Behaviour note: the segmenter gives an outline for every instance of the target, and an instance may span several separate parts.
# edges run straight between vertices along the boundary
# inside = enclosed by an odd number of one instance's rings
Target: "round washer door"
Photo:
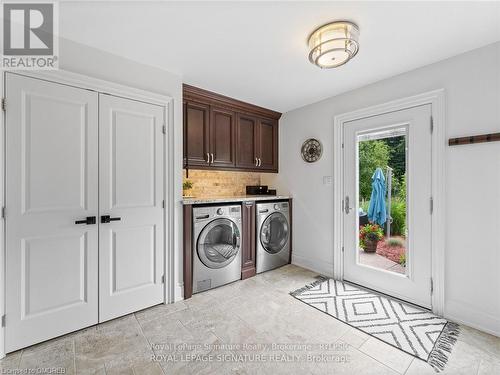
[[[261,227],[260,234],[260,239],[263,249],[271,254],[275,254],[281,251],[288,242],[289,234],[289,226],[286,217],[280,212],[274,212],[266,218]]]
[[[199,258],[204,265],[213,269],[221,268],[232,262],[238,254],[240,250],[240,233],[235,223],[227,218],[220,218],[212,221],[203,228],[198,238],[197,245],[197,251]]]

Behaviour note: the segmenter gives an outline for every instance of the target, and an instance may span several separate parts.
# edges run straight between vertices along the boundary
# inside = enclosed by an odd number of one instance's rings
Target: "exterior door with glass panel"
[[[344,279],[431,309],[431,137],[431,105],[423,105],[416,107],[344,123],[343,135],[344,139],[344,225],[343,229],[344,245]]]
[[[222,268],[230,264],[236,257],[240,249],[240,233],[235,223],[227,218],[215,219],[205,226],[199,236],[197,246],[197,252],[200,260],[207,268],[216,269]]]

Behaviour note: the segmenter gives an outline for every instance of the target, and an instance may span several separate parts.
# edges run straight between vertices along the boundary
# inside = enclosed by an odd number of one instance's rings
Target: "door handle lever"
[[[345,198],[344,205],[344,210],[346,214],[349,214],[352,209],[350,206],[349,197],[350,196],[346,196]]]
[[[88,216],[90,217],[85,217],[87,218],[83,220],[79,220],[75,221],[75,224],[82,224],[91,225],[96,224],[96,217],[94,216]]]
[[[111,215],[105,215],[101,216],[101,223],[110,223],[112,221],[121,221],[121,218],[119,217],[115,217],[113,218],[109,216]]]

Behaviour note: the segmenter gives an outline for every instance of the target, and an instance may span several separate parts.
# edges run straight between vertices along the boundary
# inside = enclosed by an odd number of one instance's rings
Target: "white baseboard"
[[[312,258],[313,257],[306,257],[300,254],[292,252],[292,264],[311,270],[317,272],[322,275],[333,277],[333,262],[327,262]]]
[[[445,301],[445,310],[444,317],[453,321],[487,333],[495,336],[500,337],[500,318],[483,312],[473,308],[471,306],[455,301]]]
[[[174,294],[174,302],[176,302],[180,301],[184,299],[184,286],[183,282],[180,282],[176,284]]]

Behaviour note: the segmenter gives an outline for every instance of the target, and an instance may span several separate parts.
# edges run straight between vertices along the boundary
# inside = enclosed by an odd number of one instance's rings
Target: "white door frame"
[[[164,234],[165,238],[164,259],[165,284],[164,289],[164,304],[173,303],[175,298],[174,279],[174,210],[175,206],[174,193],[174,131],[174,99],[171,97],[98,79],[63,70],[55,71],[22,71],[8,72],[19,75],[44,80],[117,96],[159,105],[164,107],[166,133],[164,146],[164,163],[166,170],[164,174],[165,222]],[[0,316],[4,316],[5,311],[5,220],[2,214],[0,225]],[[0,126],[0,209],[5,206],[5,112],[1,111]],[[0,359],[5,356],[5,329],[2,324],[0,328]],[[0,76],[0,84],[2,92],[2,98],[5,98],[6,91],[5,82],[5,75],[7,71],[1,71]]]
[[[335,279],[343,280],[343,228],[344,214],[342,204],[344,195],[343,146],[343,131],[344,123],[355,120],[401,110],[430,103],[433,122],[432,151],[432,194],[433,204],[431,246],[432,246],[431,271],[433,286],[433,290],[431,298],[433,312],[438,315],[444,315],[444,293],[445,269],[444,265],[445,245],[445,158],[446,136],[445,113],[445,98],[444,89],[440,89],[421,94],[334,116],[334,227],[334,245],[333,274]]]

